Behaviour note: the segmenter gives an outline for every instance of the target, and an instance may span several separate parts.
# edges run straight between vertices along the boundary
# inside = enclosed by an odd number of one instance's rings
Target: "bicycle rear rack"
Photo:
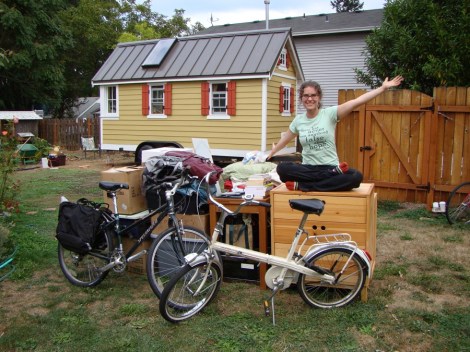
[[[305,231],[306,238],[302,242],[299,247],[298,253],[302,253],[302,249],[306,244],[308,247],[305,253],[308,253],[313,247],[326,245],[329,244],[341,242],[342,243],[353,243],[357,248],[357,243],[351,239],[351,235],[347,233],[330,234],[320,235],[310,235]],[[306,242],[314,242],[310,244]]]

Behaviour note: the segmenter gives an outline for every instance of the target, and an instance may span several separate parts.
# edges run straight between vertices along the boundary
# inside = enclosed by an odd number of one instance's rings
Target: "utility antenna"
[[[214,19],[212,14],[211,12],[210,23],[211,21],[211,26],[212,26],[215,24],[213,23],[219,21],[218,17],[217,19]]]

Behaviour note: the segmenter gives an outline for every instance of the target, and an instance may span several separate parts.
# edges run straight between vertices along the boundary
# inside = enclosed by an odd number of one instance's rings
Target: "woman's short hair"
[[[315,89],[320,98],[324,97],[323,96],[322,89],[319,83],[315,81],[310,80],[302,83],[299,89],[299,99],[301,99],[303,94],[306,87],[310,87]]]

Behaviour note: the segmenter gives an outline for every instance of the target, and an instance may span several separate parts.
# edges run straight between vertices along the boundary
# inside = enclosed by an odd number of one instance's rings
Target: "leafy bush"
[[[18,205],[15,200],[15,196],[18,192],[18,183],[12,178],[12,174],[16,169],[18,161],[17,152],[17,141],[14,134],[14,123],[18,121],[15,120],[5,125],[3,130],[1,131],[0,140],[0,214],[7,210],[18,210]]]
[[[13,242],[10,237],[10,230],[1,224],[0,225],[0,262],[13,251]]]
[[[36,137],[35,139],[34,137],[33,145],[39,150],[36,154],[36,161],[39,161],[40,159],[49,155],[52,148],[52,147],[46,140]]]

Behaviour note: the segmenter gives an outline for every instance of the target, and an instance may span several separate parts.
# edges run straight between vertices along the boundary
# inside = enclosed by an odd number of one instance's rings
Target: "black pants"
[[[277,172],[282,182],[293,181],[298,182],[298,189],[305,192],[310,191],[347,191],[359,187],[363,179],[363,175],[359,171],[350,168],[347,172],[340,174],[333,172],[332,170],[336,166],[324,165],[319,165],[315,166],[290,162],[282,162],[277,167]]]

